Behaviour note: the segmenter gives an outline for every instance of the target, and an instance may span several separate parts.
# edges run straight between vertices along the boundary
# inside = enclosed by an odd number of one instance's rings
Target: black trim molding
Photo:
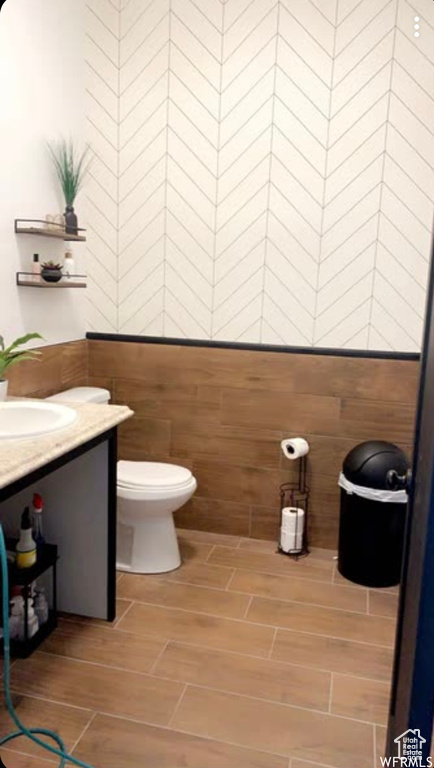
[[[333,348],[284,346],[264,344],[259,344],[178,338],[171,338],[140,335],[132,335],[88,332],[85,337],[89,340],[127,342],[179,346],[228,349],[309,355],[375,359],[414,361],[420,361],[420,353],[357,350]]]

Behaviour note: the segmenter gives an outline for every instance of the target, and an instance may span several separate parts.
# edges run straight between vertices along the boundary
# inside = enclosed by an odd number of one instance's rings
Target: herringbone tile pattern
[[[96,157],[89,186],[89,326],[97,330],[191,338],[368,349],[415,350],[420,346],[434,200],[434,27],[430,0],[419,2],[420,37],[414,38],[414,8],[405,0],[205,0],[87,0],[87,126]]]

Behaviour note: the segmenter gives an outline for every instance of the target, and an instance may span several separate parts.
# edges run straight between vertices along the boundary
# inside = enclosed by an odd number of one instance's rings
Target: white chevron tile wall
[[[87,0],[87,130],[95,155],[88,190],[89,268],[89,327],[99,331],[278,344],[411,351],[420,347],[434,205],[434,26],[430,0],[251,0]],[[415,15],[419,17],[419,37],[414,36]]]

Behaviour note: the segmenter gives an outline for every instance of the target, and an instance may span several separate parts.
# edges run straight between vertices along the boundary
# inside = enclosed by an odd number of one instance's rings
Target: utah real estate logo
[[[382,767],[387,768],[433,768],[433,761],[429,756],[426,762],[422,762],[422,745],[427,742],[421,735],[419,729],[409,729],[394,740],[398,747],[398,757],[389,758],[380,758]]]

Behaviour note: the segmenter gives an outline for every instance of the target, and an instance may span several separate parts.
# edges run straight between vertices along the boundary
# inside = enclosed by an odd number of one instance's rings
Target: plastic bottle
[[[68,279],[72,279],[75,273],[75,267],[74,256],[72,250],[67,250],[65,253],[64,258],[63,273]]]
[[[45,590],[42,588],[37,591],[34,603],[34,607],[35,613],[38,619],[39,625],[40,627],[47,622],[49,617],[49,609],[47,600],[45,594]]]
[[[32,566],[36,563],[37,557],[36,543],[33,537],[31,524],[29,507],[26,507],[22,515],[21,522],[21,529],[20,538],[16,548],[17,556],[16,562],[17,568],[28,568]]]
[[[22,596],[17,596],[12,598],[10,605],[11,607],[11,615],[9,619],[9,633],[11,639],[18,639],[23,630],[24,618],[24,600]]]
[[[32,282],[38,283],[41,282],[41,265],[39,259],[39,254],[34,253],[36,254],[33,254],[33,259],[32,266],[31,270],[33,274],[33,277],[31,278]]]
[[[42,523],[43,500],[39,493],[35,493],[33,497],[33,537],[36,543],[37,551],[38,556],[41,552],[45,541],[43,534]]]
[[[37,617],[33,606],[30,600],[28,605],[27,630],[27,638],[29,639],[35,635],[39,628],[39,622]],[[25,630],[25,624],[24,619],[25,615],[24,610],[24,605],[23,605],[20,623],[18,638],[20,641],[24,641],[26,639]]]

